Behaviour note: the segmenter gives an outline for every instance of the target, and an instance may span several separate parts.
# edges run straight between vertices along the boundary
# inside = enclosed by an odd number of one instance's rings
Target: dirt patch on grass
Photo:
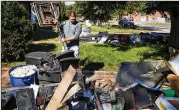
[[[45,40],[47,41],[43,40],[41,41],[33,41],[33,44],[46,43],[61,43],[58,41],[51,41]]]
[[[10,81],[8,73],[8,70],[11,68],[2,68],[1,73],[1,87],[5,88],[6,87],[10,87]]]

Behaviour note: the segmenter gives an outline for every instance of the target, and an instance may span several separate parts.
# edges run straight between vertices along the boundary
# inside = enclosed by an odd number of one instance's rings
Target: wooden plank
[[[78,83],[72,87],[69,91],[65,97],[61,102],[62,104],[72,96],[80,90],[81,90],[81,88],[79,84]]]
[[[69,110],[69,106],[65,106],[67,105],[63,106],[60,108],[56,110]]]
[[[59,85],[55,91],[55,92],[50,101],[45,110],[56,110],[61,106],[60,102],[61,102],[65,94],[73,79],[76,73],[76,71],[70,64],[70,66],[66,72],[63,78],[62,79],[62,80]]]

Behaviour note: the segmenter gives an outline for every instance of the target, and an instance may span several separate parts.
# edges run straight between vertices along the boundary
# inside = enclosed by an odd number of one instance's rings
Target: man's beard
[[[76,20],[70,22],[73,24],[74,24]]]

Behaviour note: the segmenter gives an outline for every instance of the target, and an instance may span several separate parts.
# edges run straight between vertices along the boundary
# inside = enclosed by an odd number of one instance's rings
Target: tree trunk
[[[179,7],[176,7],[174,9],[173,7],[171,11],[170,11],[171,25],[170,35],[168,39],[169,45],[169,47],[172,47],[178,50],[179,50],[179,15],[178,14],[179,12],[176,11],[179,10],[179,9],[176,9],[179,8]]]
[[[62,18],[61,11],[61,2],[60,0],[59,7],[59,17],[58,21],[62,22],[61,21],[61,16]]]

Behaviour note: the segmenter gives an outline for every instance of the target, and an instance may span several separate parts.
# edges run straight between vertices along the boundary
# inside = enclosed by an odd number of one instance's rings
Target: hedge
[[[1,35],[2,39],[1,40],[1,50],[2,48],[1,59],[3,61],[14,61],[19,60],[23,58],[25,54],[28,49],[28,43],[32,38],[31,39],[32,33],[32,27],[31,22],[29,18],[29,13],[21,3],[16,1],[2,1],[1,3],[2,8],[1,9]]]

